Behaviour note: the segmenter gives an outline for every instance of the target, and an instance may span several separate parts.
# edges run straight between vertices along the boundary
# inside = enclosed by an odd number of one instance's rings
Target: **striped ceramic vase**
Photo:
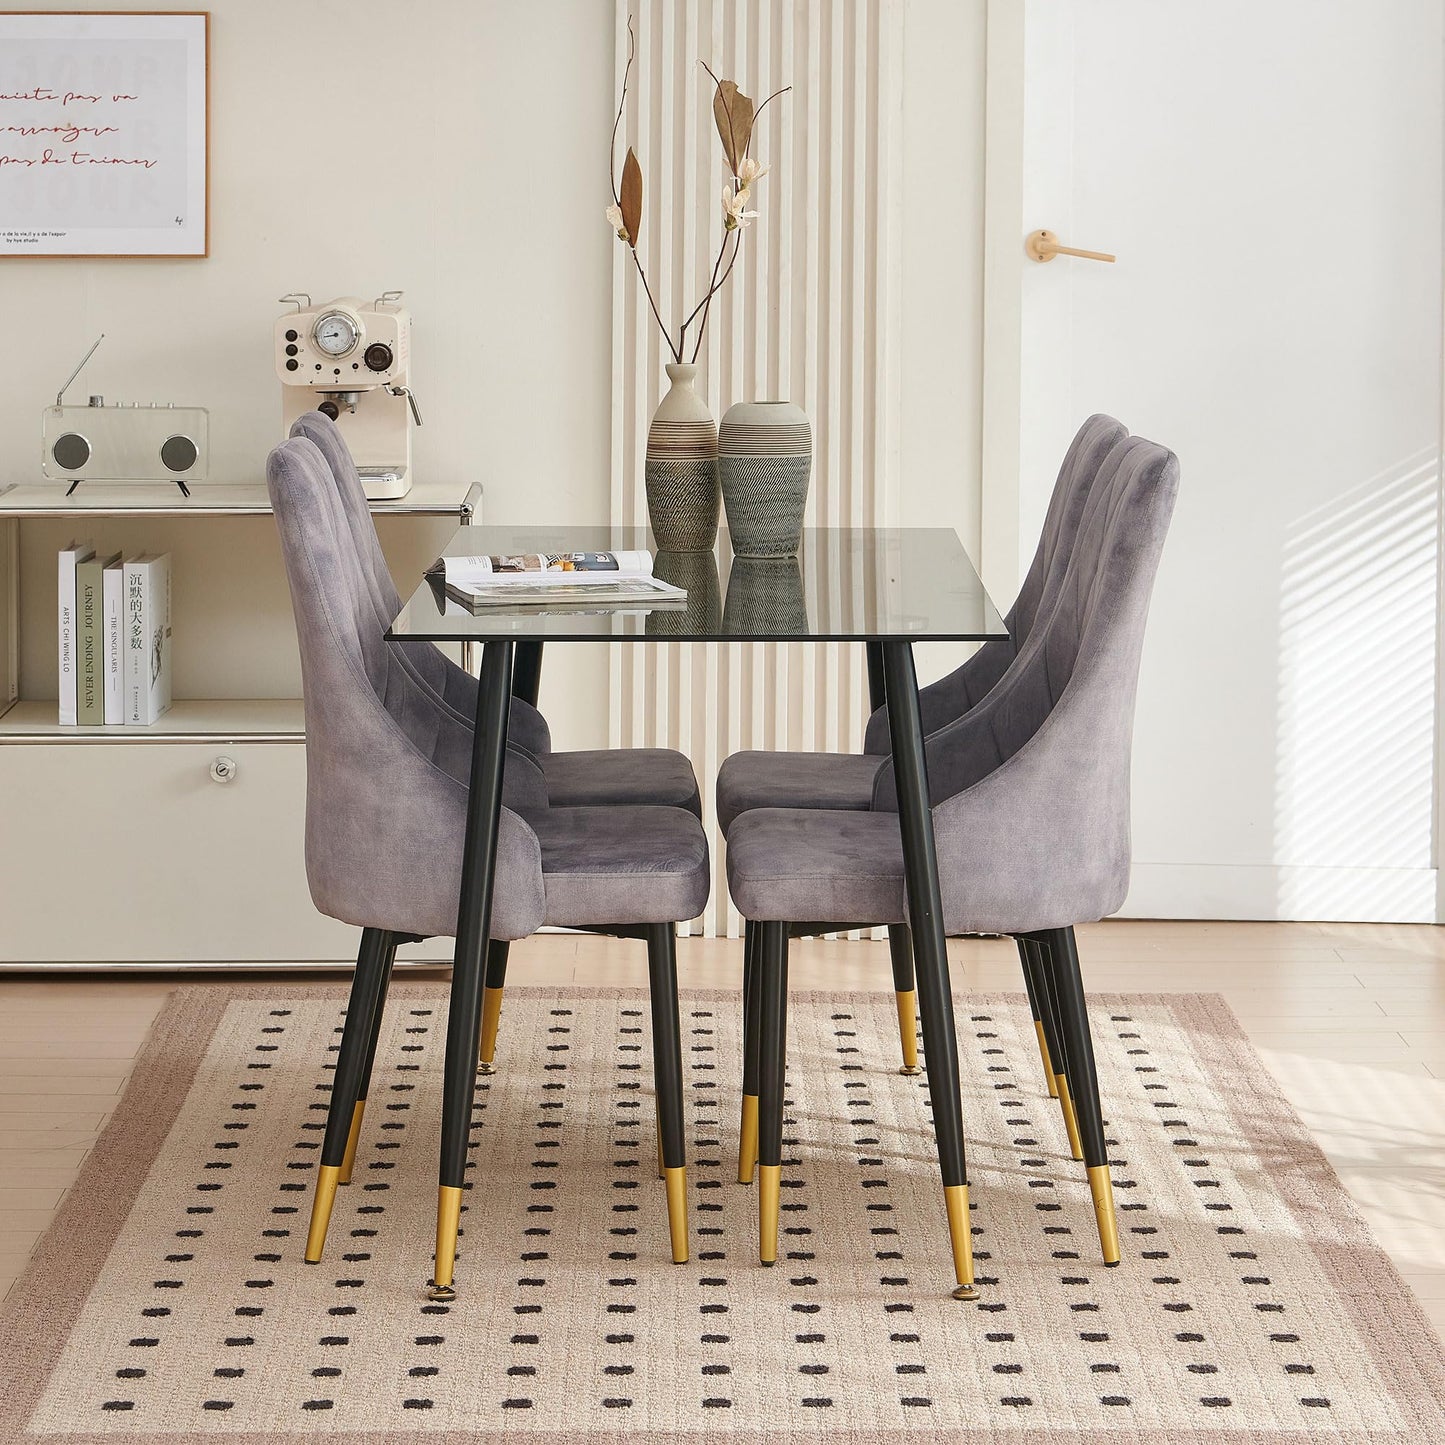
[[[667,364],[666,371],[672,386],[658,407],[649,429],[646,452],[645,481],[649,518],[658,550],[673,553],[710,551],[715,543],[719,519],[718,434],[714,419],[695,387],[697,367],[689,364]]]
[[[792,402],[769,401],[736,404],[727,411],[720,430],[720,478],[732,547],[736,556],[757,558],[790,557],[798,553],[812,466],[811,430],[806,413]]]

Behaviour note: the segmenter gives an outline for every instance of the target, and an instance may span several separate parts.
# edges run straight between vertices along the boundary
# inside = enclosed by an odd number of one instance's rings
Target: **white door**
[[[1178,452],[1181,493],[1157,587],[1141,677],[1134,768],[1135,879],[1126,913],[1153,916],[1435,921],[1435,858],[1437,593],[1441,417],[1442,6],[1438,0],[1022,0],[990,0],[989,31],[983,568],[996,596],[1010,597],[1035,541],[1058,462],[1077,423],[1101,410]],[[1023,257],[1024,236],[1047,227],[1066,244],[1117,254],[1117,263]]]

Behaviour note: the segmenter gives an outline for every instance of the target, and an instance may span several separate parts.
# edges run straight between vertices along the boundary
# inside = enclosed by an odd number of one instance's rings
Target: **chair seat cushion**
[[[540,842],[546,904],[546,924],[569,927],[678,922],[696,918],[705,909],[710,889],[709,848],[700,820],[682,808],[647,806],[582,809],[555,806],[527,817]]]
[[[870,808],[875,775],[886,759],[882,756],[844,753],[743,751],[728,757],[718,772],[716,795],[719,824],[726,835],[738,815],[758,808],[866,811]]]
[[[552,807],[610,807],[616,805],[647,805],[682,809],[701,818],[700,790],[691,763],[681,753],[668,749],[624,748],[549,753],[541,759]]]
[[[732,898],[745,919],[756,921],[817,922],[885,924],[903,921],[906,917],[904,864],[898,815],[886,812],[843,811],[830,813],[813,810],[764,808],[751,810],[737,818],[727,837],[727,874]]]

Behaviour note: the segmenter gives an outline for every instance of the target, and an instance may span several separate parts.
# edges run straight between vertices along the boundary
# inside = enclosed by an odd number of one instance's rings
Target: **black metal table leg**
[[[925,1049],[925,1058],[957,1283],[954,1298],[976,1300],[957,1046],[938,869],[915,668],[909,642],[887,642],[883,644],[884,673],[906,874],[906,885]]]
[[[516,643],[516,656],[511,690],[513,695],[535,707],[539,698],[544,643],[539,640],[524,640]]]
[[[490,928],[515,643],[489,640],[485,646],[477,699],[454,963],[449,1007],[443,1097],[436,1259],[431,1298],[443,1300],[453,1298],[452,1286],[479,1049],[485,961]]]
[[[917,1076],[920,1072],[916,1043],[917,1003],[911,934],[907,924],[889,925],[888,933],[899,1023],[902,1064],[900,1072],[906,1076]],[[886,686],[882,643],[866,643],[870,711],[875,712],[886,703]]]
[[[886,700],[886,692],[883,653],[883,644],[871,642],[866,644],[870,711],[875,711],[884,705]]]

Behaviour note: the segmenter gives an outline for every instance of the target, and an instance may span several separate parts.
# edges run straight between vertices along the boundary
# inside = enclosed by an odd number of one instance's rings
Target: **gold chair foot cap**
[[[682,1166],[665,1169],[666,1191],[672,1259],[675,1264],[687,1263],[689,1259],[689,1244],[686,1199],[686,1169]]]
[[[759,1100],[757,1095],[743,1094],[742,1101],[740,1132],[738,1182],[748,1184],[752,1183],[758,1148],[758,1118]]]
[[[477,1071],[481,1075],[486,1076],[490,1076],[496,1073],[496,1067],[494,1063],[486,1061],[479,1061]]]
[[[951,1299],[968,1302],[976,1301],[980,1298],[977,1288],[973,1285],[958,1285],[951,1293]]]
[[[924,1072],[921,1066],[915,1065],[913,1066],[902,1066],[898,1071],[900,1075],[907,1077],[918,1077]]]
[[[451,1302],[455,1300],[456,1296],[455,1288],[451,1285],[441,1286],[429,1281],[427,1288],[427,1298],[434,1302]]]

